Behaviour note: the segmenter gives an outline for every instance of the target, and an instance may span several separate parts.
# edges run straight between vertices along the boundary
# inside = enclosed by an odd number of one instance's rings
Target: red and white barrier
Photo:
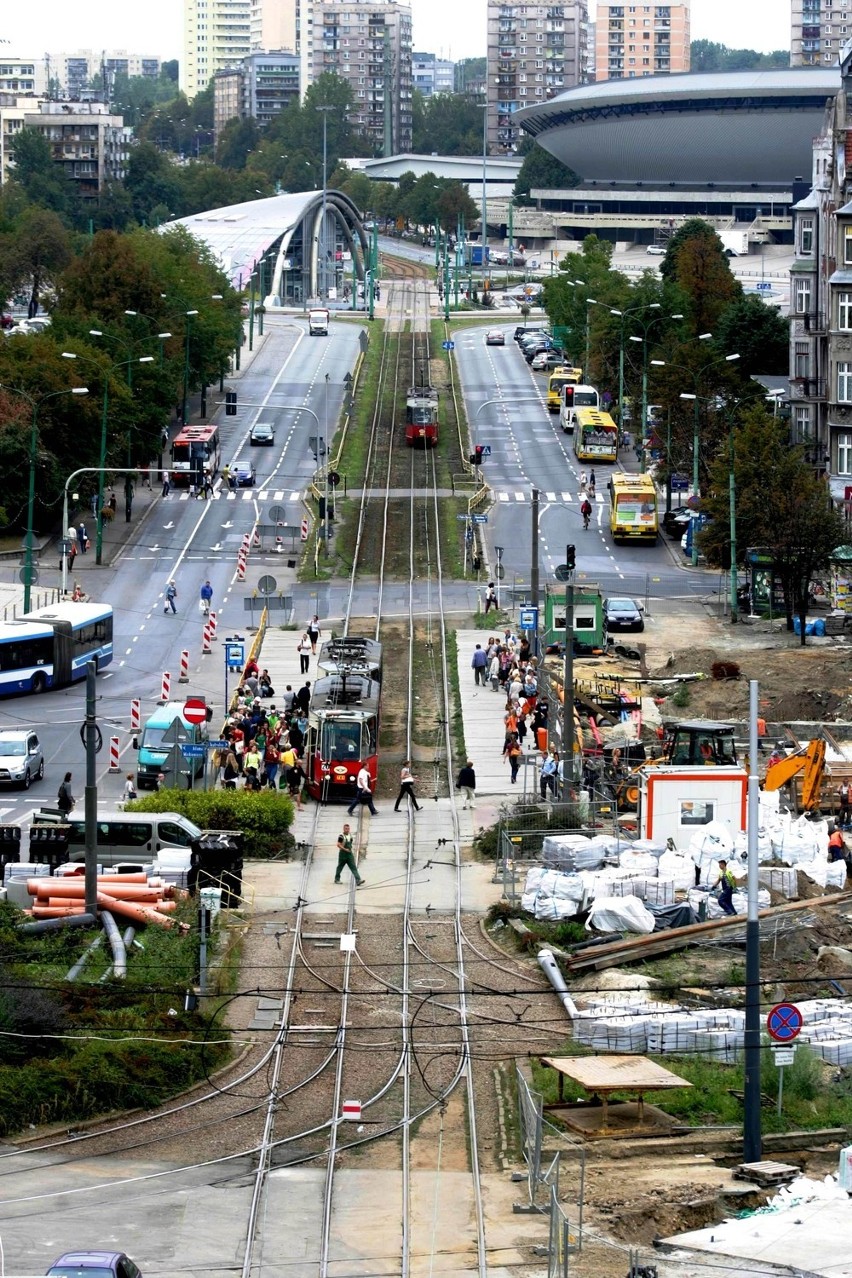
[[[211,641],[211,631],[209,623],[204,624],[202,636],[202,655],[208,655],[212,652]]]
[[[305,516],[301,522],[300,536],[302,541],[305,542],[308,540],[309,532],[309,525],[308,520]]]
[[[132,699],[130,713],[130,732],[140,731],[141,726],[141,699]]]
[[[116,736],[111,736],[109,740],[109,767],[108,769],[110,773],[117,773],[121,771],[120,758],[120,739]]]
[[[162,678],[160,703],[167,703],[170,698],[170,690],[171,676],[169,671],[163,671]]]
[[[251,544],[252,549],[261,549],[261,539],[258,530],[255,528],[252,535]]]
[[[243,546],[238,553],[237,568],[237,580],[241,581],[245,580],[247,565],[247,550]]]
[[[210,629],[211,641],[215,637],[217,626],[217,615],[215,611],[211,611],[207,623]]]
[[[180,664],[179,683],[189,683],[189,650],[181,650],[180,657]]]

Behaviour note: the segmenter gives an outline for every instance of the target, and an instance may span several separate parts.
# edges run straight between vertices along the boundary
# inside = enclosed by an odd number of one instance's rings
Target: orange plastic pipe
[[[73,906],[63,906],[61,907],[35,904],[29,912],[34,917],[39,918],[62,917],[84,913],[84,908]]]
[[[85,883],[75,879],[69,882],[53,878],[41,880],[29,880],[27,885],[31,895],[41,898],[53,896],[59,896],[75,899],[85,899]],[[153,902],[161,898],[162,892],[157,888],[150,888],[142,884],[125,884],[112,883],[103,886],[110,895],[119,899]]]
[[[106,909],[121,916],[145,923],[154,923],[167,928],[171,928],[176,924],[174,920],[152,908],[115,898],[99,892],[97,896],[97,903],[102,909]]]
[[[159,886],[160,879],[149,879],[146,875],[144,871],[125,874],[101,874],[97,876],[97,882],[142,883],[151,886]]]

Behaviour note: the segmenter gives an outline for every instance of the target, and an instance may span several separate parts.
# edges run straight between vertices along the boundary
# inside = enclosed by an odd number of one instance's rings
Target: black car
[[[686,531],[693,513],[688,506],[678,506],[664,513],[662,517],[662,526],[665,533],[675,539],[681,538]]]
[[[250,434],[250,445],[273,445],[275,438],[274,428],[270,423],[258,422],[252,428]]]
[[[603,604],[604,616],[607,631],[620,630],[630,630],[640,632],[644,631],[643,608],[632,599],[623,597],[605,599]]]

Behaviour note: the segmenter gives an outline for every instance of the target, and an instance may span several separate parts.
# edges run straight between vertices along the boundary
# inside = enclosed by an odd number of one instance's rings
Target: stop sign
[[[195,697],[190,697],[185,701],[183,709],[183,718],[189,723],[195,725],[200,725],[207,721],[207,708],[206,703],[203,698]]]

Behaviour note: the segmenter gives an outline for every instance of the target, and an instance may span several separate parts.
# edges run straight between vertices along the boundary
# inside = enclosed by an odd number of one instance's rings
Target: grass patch
[[[258,792],[239,790],[190,790],[167,789],[154,792],[127,804],[127,811],[150,812],[179,812],[202,829],[243,831],[244,837],[244,857],[256,859],[288,858],[292,853],[294,842],[290,830],[294,815],[293,803],[289,796],[278,790],[265,789]]]

